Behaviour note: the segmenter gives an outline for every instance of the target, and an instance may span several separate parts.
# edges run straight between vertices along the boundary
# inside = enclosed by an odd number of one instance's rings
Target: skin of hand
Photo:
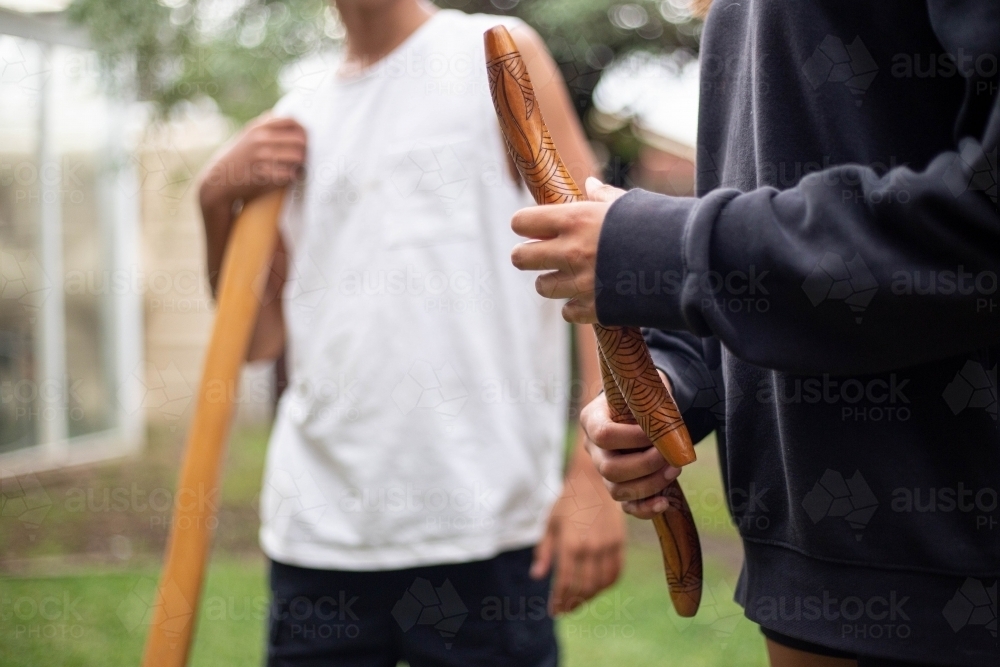
[[[536,547],[530,574],[535,579],[544,578],[555,563],[555,574],[549,602],[549,612],[553,615],[569,612],[615,582],[623,566],[625,538],[624,515],[605,487],[587,453],[585,432],[578,423],[576,445],[568,467],[563,489],[550,514],[543,539]],[[576,331],[580,366],[584,392],[582,398],[585,402],[600,392],[601,385],[595,338],[591,327],[577,326]]]
[[[210,161],[199,179],[199,199],[205,226],[209,276],[213,293],[218,289],[217,280],[229,234],[235,218],[234,211],[241,203],[268,192],[288,185],[301,176],[306,156],[307,142],[306,131],[293,119],[273,117],[269,112],[250,122],[235,139],[222,148]],[[284,347],[284,329],[281,313],[280,295],[287,271],[287,254],[280,239],[275,250],[258,320],[248,352],[248,360],[277,359]]]
[[[541,296],[552,299],[568,299],[562,310],[563,316],[568,322],[598,324],[595,302],[596,266],[597,248],[603,222],[612,202],[624,194],[622,190],[601,183],[596,178],[588,178],[586,182],[587,202],[532,207],[518,211],[512,219],[512,228],[515,233],[530,240],[514,247],[511,258],[515,267],[522,270],[548,270],[536,279],[536,289]]]
[[[594,464],[604,481],[612,497],[621,503],[625,512],[642,519],[649,519],[667,509],[667,500],[660,493],[680,475],[680,469],[670,466],[652,444],[638,425],[619,424],[612,421],[605,395],[601,393],[581,411],[581,424],[588,436],[590,443],[588,450]],[[660,371],[665,386],[670,387],[669,379]]]

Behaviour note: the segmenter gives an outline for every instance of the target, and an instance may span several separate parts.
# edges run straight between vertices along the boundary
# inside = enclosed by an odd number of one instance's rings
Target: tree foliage
[[[87,27],[112,85],[131,87],[140,100],[153,102],[164,115],[181,102],[207,96],[214,99],[222,113],[242,123],[272,106],[280,94],[278,76],[284,66],[335,42],[336,34],[331,31],[332,16],[323,0],[90,0],[75,0],[68,9],[70,19]]]
[[[668,53],[678,48],[697,50],[700,25],[698,21],[689,19],[675,7],[687,6],[686,0],[672,0],[665,2],[638,0],[627,3],[604,0],[440,0],[436,4],[459,8],[465,11],[513,15],[522,19],[539,32],[562,71],[579,113],[584,116],[592,105],[591,96],[603,70],[616,59],[634,50]],[[673,17],[674,21],[666,20],[665,15]]]
[[[341,38],[341,29],[325,0],[74,0],[69,9],[70,19],[87,27],[112,81],[133,84],[139,99],[155,102],[164,113],[180,102],[207,95],[215,100],[223,113],[241,122],[272,106],[279,94],[278,75],[284,66],[318,49],[330,46]],[[617,2],[610,0],[437,0],[438,5],[473,12],[516,15],[539,31],[563,71],[580,113],[590,108],[590,97],[602,70],[619,56],[633,50],[668,52],[680,47],[697,49],[697,21],[685,21],[677,9],[684,0]]]
[[[314,52],[331,47],[343,39],[343,28],[326,0],[74,0],[69,10],[70,19],[86,27],[102,59],[108,80],[119,86],[129,86],[139,99],[152,102],[164,116],[182,101],[211,97],[224,115],[242,123],[272,106],[280,96],[279,74],[287,65]],[[585,121],[592,106],[592,94],[604,69],[617,59],[635,50],[666,54],[678,48],[697,49],[700,24],[686,8],[692,2],[697,5],[707,0],[634,0],[624,3],[611,0],[435,0],[438,5],[474,13],[506,14],[520,17],[539,32],[562,70],[577,110],[593,137],[596,129]],[[619,163],[632,161],[636,148],[635,138],[627,131],[599,137]],[[617,166],[608,176],[613,182],[622,182]]]

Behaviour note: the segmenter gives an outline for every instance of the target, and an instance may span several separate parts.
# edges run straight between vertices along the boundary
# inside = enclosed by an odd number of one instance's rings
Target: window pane
[[[61,170],[61,182],[57,190],[62,214],[65,302],[68,435],[72,437],[111,428],[114,415],[112,327],[113,285],[111,273],[111,218],[107,211],[111,193],[107,192],[110,171],[107,129],[110,110],[101,89],[96,58],[93,53],[57,45],[52,52],[52,142]]]
[[[50,72],[37,43],[0,34],[0,453],[36,444],[38,419],[37,359],[35,353],[39,309],[52,288],[42,270],[38,258],[39,193],[38,136],[42,82]]]

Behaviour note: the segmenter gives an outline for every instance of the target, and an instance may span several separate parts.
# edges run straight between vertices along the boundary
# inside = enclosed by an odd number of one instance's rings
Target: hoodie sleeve
[[[1000,96],[995,92],[999,78],[994,74],[989,80],[968,77],[955,150],[937,155],[922,172],[900,167],[881,175],[862,165],[843,165],[808,175],[787,191],[764,187],[747,193],[720,188],[699,199],[668,197],[637,190],[622,197],[609,209],[601,235],[597,261],[597,313],[602,324],[644,326],[718,338],[729,351],[751,364],[790,372],[872,373],[936,360],[978,349],[1000,341],[1000,214],[997,207],[997,144],[1000,137]],[[980,11],[962,14],[962,0],[929,1],[932,23],[944,47],[974,49],[995,55],[1000,46],[1000,8],[981,9],[994,3],[975,3]]]

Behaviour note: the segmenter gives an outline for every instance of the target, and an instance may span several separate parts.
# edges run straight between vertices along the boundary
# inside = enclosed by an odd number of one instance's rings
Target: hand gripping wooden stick
[[[165,567],[162,573],[142,663],[143,667],[182,667],[187,663],[214,525],[225,445],[234,409],[233,399],[257,317],[277,236],[277,222],[283,199],[283,190],[278,190],[247,203],[234,225],[223,260],[215,321],[205,360],[198,398],[184,454],[174,505]]]
[[[652,521],[657,534],[672,602],[678,614],[684,617],[694,616],[699,608],[702,588],[702,558],[700,542],[692,513],[679,483],[675,480],[661,493],[668,501],[668,508],[654,517]],[[605,392],[612,420],[617,423],[637,424],[627,401],[617,385],[603,349],[599,346],[598,352]],[[641,334],[638,341],[645,347]],[[644,431],[649,434],[647,428],[643,426]],[[686,432],[683,422],[681,428]]]
[[[567,203],[586,199],[575,183],[559,156],[538,109],[528,72],[511,36],[502,25],[486,32],[484,37],[489,83],[494,106],[509,150],[518,170],[538,204]],[[658,374],[639,330],[631,327],[606,327],[595,325],[606,397],[614,421],[621,423],[638,423],[669,464],[679,467],[695,461],[694,449],[680,413]],[[702,579],[701,550],[693,517],[679,485],[675,482],[663,492],[669,504],[663,513],[654,518],[673,604],[680,616],[694,616],[700,603]]]

